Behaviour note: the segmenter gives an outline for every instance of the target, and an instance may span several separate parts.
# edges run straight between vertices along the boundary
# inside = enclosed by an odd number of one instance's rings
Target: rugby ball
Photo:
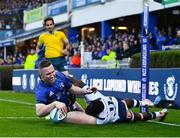
[[[62,114],[61,110],[57,109],[59,108],[54,108],[50,113],[50,119],[53,120],[51,121],[56,123],[62,121],[64,118],[65,120],[66,115]]]

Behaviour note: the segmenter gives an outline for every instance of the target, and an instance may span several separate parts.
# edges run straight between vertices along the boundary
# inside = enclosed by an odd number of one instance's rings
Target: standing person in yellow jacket
[[[30,53],[26,58],[24,65],[24,69],[27,70],[31,69],[35,69],[35,61],[36,61],[38,57],[34,49],[32,49],[31,48]]]
[[[38,48],[41,49],[44,45],[45,47],[45,58],[51,62],[56,70],[63,72],[65,74],[67,74],[69,72],[65,70],[65,66],[67,65],[65,58],[66,53],[67,54],[69,46],[69,42],[66,36],[63,32],[59,31],[55,31],[55,26],[54,19],[51,17],[46,17],[44,20],[44,26],[47,30],[48,31],[44,33],[39,36],[38,44]]]

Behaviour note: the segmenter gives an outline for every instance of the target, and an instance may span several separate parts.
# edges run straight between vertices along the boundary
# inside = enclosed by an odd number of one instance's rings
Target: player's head
[[[39,69],[41,80],[42,80],[46,83],[49,84],[53,84],[55,80],[55,70],[53,66],[50,61],[46,60],[42,61],[39,65]]]
[[[101,102],[98,98],[98,100],[95,100],[90,103],[85,110],[86,113],[95,117],[97,117],[98,114],[102,112],[104,108],[104,104],[102,102],[102,100]]]
[[[43,23],[46,29],[51,33],[53,32],[55,24],[54,23],[54,19],[51,17],[47,17],[45,18]]]

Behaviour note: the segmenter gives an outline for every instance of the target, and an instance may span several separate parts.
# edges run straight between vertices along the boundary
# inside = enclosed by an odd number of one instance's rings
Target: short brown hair
[[[42,60],[44,61],[41,61],[39,65],[39,69],[46,68],[44,67],[49,67],[51,64],[51,62],[47,60]]]
[[[43,24],[46,25],[46,22],[51,20],[53,23],[54,25],[54,19],[52,17],[48,16],[49,17],[44,18],[44,20]]]

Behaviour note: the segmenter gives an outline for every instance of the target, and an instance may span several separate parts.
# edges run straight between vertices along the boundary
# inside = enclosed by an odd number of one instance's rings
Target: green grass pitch
[[[165,119],[165,124],[161,124],[154,122],[138,122],[130,124],[110,124],[98,126],[88,125],[67,124],[65,123],[54,124],[49,120],[45,120],[44,118],[40,118],[36,117],[35,112],[35,98],[34,94],[26,93],[15,93],[11,91],[0,91],[0,137],[180,137],[180,110],[169,109],[169,113],[166,120]],[[83,99],[78,99],[79,102],[84,105]],[[154,110],[160,110],[159,108]],[[137,111],[140,109],[136,109]]]

